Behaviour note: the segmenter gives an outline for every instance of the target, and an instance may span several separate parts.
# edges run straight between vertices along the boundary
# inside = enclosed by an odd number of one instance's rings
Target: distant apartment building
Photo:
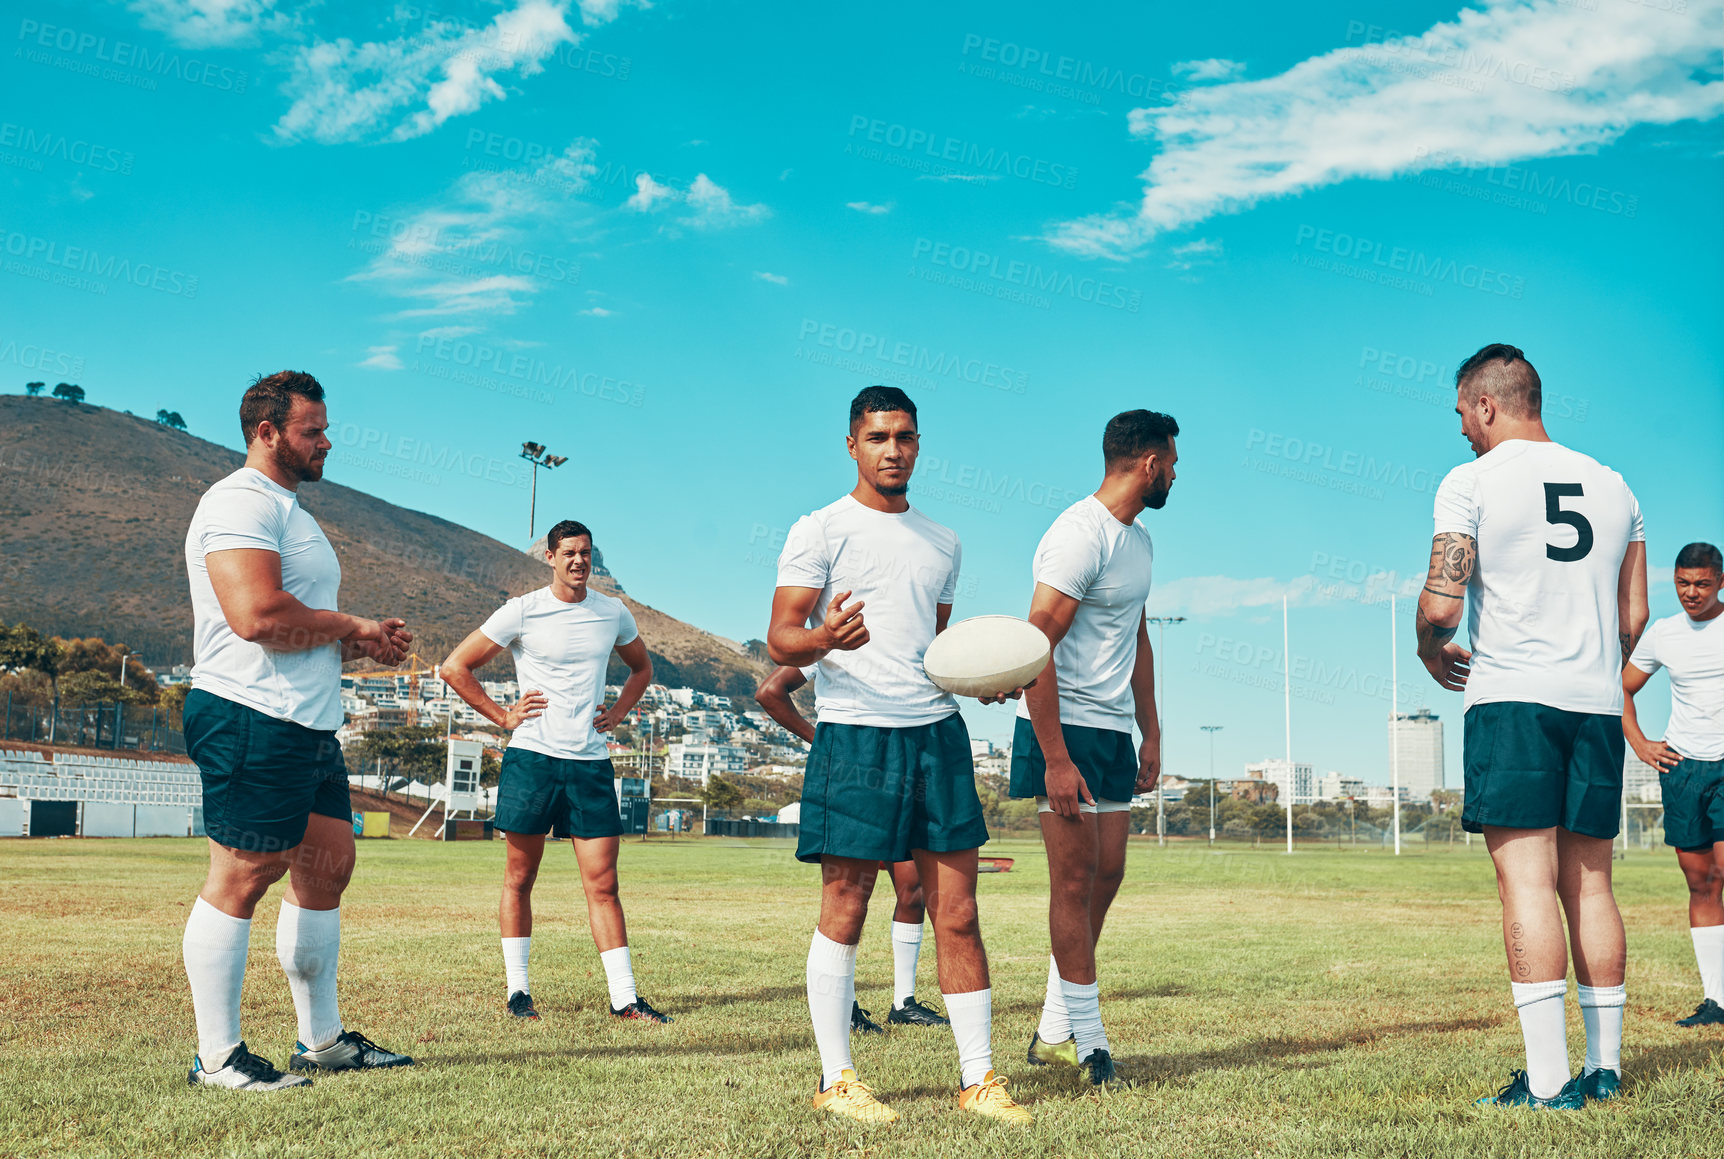
[[[1361,798],[1366,796],[1366,786],[1363,780],[1332,770],[1318,781],[1318,799],[1324,801],[1334,801],[1352,798]]]
[[[1372,808],[1387,808],[1393,805],[1397,794],[1391,787],[1383,786],[1368,786],[1366,792],[1366,804]],[[1403,785],[1399,791],[1399,797],[1402,804],[1407,804],[1409,800],[1409,790]]]
[[[701,780],[703,786],[712,774],[734,775],[745,772],[748,764],[747,752],[739,746],[674,742],[668,745],[664,770],[667,775]]]
[[[1404,800],[1417,802],[1430,800],[1432,791],[1445,789],[1443,730],[1441,720],[1427,709],[1421,709],[1416,712],[1396,715],[1390,722],[1391,755],[1398,758],[1398,767],[1394,766],[1399,785],[1407,791]]]
[[[1273,758],[1245,765],[1246,779],[1269,781],[1277,786],[1279,802],[1287,804],[1289,792],[1293,804],[1308,803],[1316,800],[1314,767],[1308,762],[1292,762],[1279,758]]]
[[[1639,803],[1662,803],[1662,784],[1657,769],[1640,760],[1631,748],[1625,746],[1625,753],[1623,781],[1625,798],[1630,804]]]

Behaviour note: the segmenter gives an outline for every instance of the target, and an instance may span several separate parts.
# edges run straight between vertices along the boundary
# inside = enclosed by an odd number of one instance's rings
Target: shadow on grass
[[[1648,1081],[1668,1071],[1702,1070],[1724,1062],[1724,1036],[1713,1034],[1682,1043],[1671,1043],[1636,1050],[1631,1043],[1625,1045],[1623,1053],[1623,1074],[1630,1090],[1641,1081]]]

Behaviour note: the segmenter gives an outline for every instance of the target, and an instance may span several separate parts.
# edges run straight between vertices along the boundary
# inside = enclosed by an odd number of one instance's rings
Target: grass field
[[[1379,852],[1136,847],[1101,950],[1104,1010],[1127,1090],[1087,1094],[1074,1074],[1031,1071],[1023,1062],[1046,974],[1045,867],[1039,844],[1006,840],[986,850],[1018,858],[1014,872],[981,879],[982,922],[994,969],[996,1063],[1038,1122],[1024,1131],[963,1117],[952,1107],[957,1059],[949,1031],[903,1030],[854,1043],[862,1073],[905,1118],[896,1127],[868,1129],[820,1119],[807,1107],[818,1069],[803,996],[803,964],[816,907],[816,874],[778,845],[660,840],[623,845],[622,880],[641,992],[678,1019],[668,1028],[616,1023],[606,1016],[603,977],[587,931],[572,854],[548,857],[537,890],[533,989],[545,1021],[523,1026],[505,1017],[495,922],[501,843],[367,842],[345,906],[341,1004],[347,1024],[420,1059],[413,1070],[320,1078],[312,1090],[261,1097],[187,1088],[184,1075],[196,1046],[178,943],[206,862],[203,841],[6,841],[0,860],[0,1154],[244,1156],[484,1155],[1277,1156],[1718,1156],[1724,1153],[1724,1030],[1673,1027],[1698,1001],[1680,878],[1666,853],[1634,853],[1617,875],[1631,946],[1624,1099],[1567,1116],[1473,1108],[1521,1059],[1519,1028],[1508,1000],[1490,868],[1481,848],[1414,847],[1398,861]],[[274,896],[259,909],[244,1001],[249,1045],[283,1064],[294,1039],[290,998],[273,954]],[[861,1003],[882,1014],[890,1006],[889,887],[878,891],[857,967]],[[921,995],[937,999],[931,938],[921,964]],[[1571,997],[1570,1051],[1578,1068],[1584,1035]]]

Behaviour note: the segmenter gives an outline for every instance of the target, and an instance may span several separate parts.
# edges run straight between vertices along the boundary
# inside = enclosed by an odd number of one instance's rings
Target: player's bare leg
[[[1498,889],[1503,908],[1502,927],[1510,980],[1527,1050],[1526,1079],[1534,1098],[1554,1099],[1569,1080],[1565,1011],[1567,952],[1563,915],[1558,898],[1558,829],[1530,830],[1483,826],[1484,836],[1496,869]]]

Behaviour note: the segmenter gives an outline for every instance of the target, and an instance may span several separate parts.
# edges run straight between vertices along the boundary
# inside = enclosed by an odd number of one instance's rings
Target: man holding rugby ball
[[[767,644],[774,663],[795,667],[816,665],[817,725],[805,772],[798,859],[822,865],[821,913],[807,961],[807,993],[823,1070],[814,1107],[865,1123],[891,1123],[899,1117],[856,1078],[849,1047],[856,952],[878,863],[916,860],[935,936],[941,992],[959,1049],[962,1081],[957,1105],[964,1111],[1023,1125],[1032,1121],[991,1067],[991,983],[975,905],[977,849],[988,837],[975,785],[968,734],[952,696],[934,685],[923,672],[923,654],[950,617],[962,554],[957,535],[910,506],[906,496],[919,449],[916,407],[901,389],[873,386],[852,401],[847,446],[859,473],[852,493],[796,521],[782,549]]]

